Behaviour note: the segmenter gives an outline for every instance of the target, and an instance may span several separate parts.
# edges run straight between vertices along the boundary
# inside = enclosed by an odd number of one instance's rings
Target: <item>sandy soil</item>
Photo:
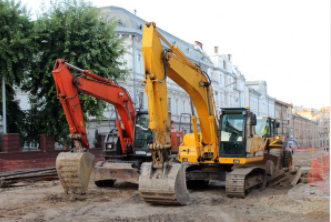
[[[91,182],[90,187],[90,193],[86,196],[79,196],[65,195],[58,181],[48,181],[25,184],[21,183],[12,188],[0,189],[0,221],[126,221],[227,221],[329,221],[330,214],[329,201],[329,176],[327,173],[325,181],[316,182],[312,184],[300,184],[294,187],[281,187],[267,188],[261,191],[253,190],[246,199],[232,199],[226,198],[224,184],[217,182],[211,182],[209,186],[196,190],[190,190],[191,205],[185,206],[157,206],[148,204],[142,201],[137,190],[137,185],[126,183],[117,183],[111,188],[98,188]],[[295,163],[306,161],[305,165],[309,165],[310,159],[315,158],[323,152],[313,154],[303,151],[297,151],[294,156]]]

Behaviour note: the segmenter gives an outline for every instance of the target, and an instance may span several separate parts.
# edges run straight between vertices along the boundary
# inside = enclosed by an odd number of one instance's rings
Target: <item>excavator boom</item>
[[[181,146],[186,145],[190,151],[196,163],[201,155],[205,161],[214,162],[218,157],[218,138],[217,134],[218,130],[218,123],[216,115],[210,80],[207,74],[202,71],[198,65],[190,60],[180,51],[176,45],[170,45],[166,40],[156,29],[155,23],[146,23],[143,30],[142,47],[143,56],[145,64],[145,90],[147,94],[150,121],[148,127],[156,133],[156,142],[150,145],[153,155],[153,163],[145,163],[142,167],[139,182],[139,191],[146,202],[157,203],[187,204],[189,201],[188,192],[186,187],[185,168],[182,164],[171,162],[169,156],[170,142],[170,130],[169,125],[167,89],[167,77],[169,77],[189,94],[198,114],[200,121],[201,132],[199,136],[197,125],[197,119],[195,115],[192,115],[193,133],[188,140],[186,135]],[[169,47],[164,49],[161,44],[161,40]]]
[[[119,119],[116,123],[118,130],[121,143],[122,152],[125,153],[127,146],[132,147],[133,135],[133,122],[135,118],[135,113],[133,105],[129,95],[127,91],[115,83],[111,80],[100,77],[92,73],[87,70],[83,70],[65,62],[62,58],[56,61],[52,74],[57,88],[57,95],[60,101],[66,116],[71,134],[69,136],[72,140],[74,144],[74,149],[70,152],[61,152],[58,156],[56,162],[57,171],[62,185],[66,192],[85,193],[88,191],[87,187],[93,167],[95,158],[89,151],[89,145],[87,137],[81,105],[80,104],[78,92],[86,94],[107,102],[114,105],[122,121],[129,138],[124,138]],[[74,69],[79,72],[79,76],[73,76],[68,68]]]

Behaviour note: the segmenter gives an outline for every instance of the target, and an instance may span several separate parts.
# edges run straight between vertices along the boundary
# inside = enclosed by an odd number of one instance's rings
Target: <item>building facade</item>
[[[268,95],[267,89],[267,85],[266,81],[247,81],[248,82],[245,82],[246,91],[245,89],[246,94],[245,98],[246,100],[246,104],[255,112],[257,116],[267,117],[267,116],[275,118],[275,98],[272,97]]]
[[[203,48],[203,44],[197,41],[193,44],[186,42],[179,38],[165,31],[158,27],[157,29],[161,34],[170,44],[174,44],[192,61],[200,65],[201,69],[208,74],[211,80],[215,104],[218,112],[221,108],[236,107],[249,107],[258,116],[267,116],[274,117],[281,122],[281,127],[278,132],[289,138],[300,138],[300,143],[305,144],[309,142],[303,139],[304,131],[298,127],[306,124],[298,117],[292,120],[291,106],[281,101],[277,101],[272,97],[268,95],[267,88],[267,83],[264,81],[251,81],[247,82],[244,76],[236,65],[232,64],[231,55],[227,54],[220,54],[215,46],[213,55],[207,55]],[[111,19],[117,23],[115,30],[117,36],[123,40],[122,43],[127,52],[121,58],[125,63],[124,69],[129,70],[129,74],[122,80],[116,80],[120,85],[127,89],[131,96],[135,107],[144,110],[148,109],[146,94],[144,90],[144,63],[142,55],[141,43],[142,39],[142,30],[146,21],[132,13],[122,8],[110,6],[101,8],[102,13],[109,19]],[[173,127],[178,128],[181,121],[181,128],[184,134],[189,132],[190,126],[190,119],[188,115],[182,116],[181,113],[191,113],[191,103],[189,95],[180,87],[168,77],[167,81],[168,95],[168,107],[173,123]],[[94,117],[89,117],[91,121],[88,125],[88,137],[92,145],[96,134],[105,134],[115,127],[115,112],[113,107],[109,106],[104,112],[104,120],[99,125]],[[23,110],[30,109],[33,104],[26,102],[29,98],[27,93],[22,93],[18,91],[17,99],[21,99],[21,106]],[[162,42],[163,48],[168,47]]]
[[[302,116],[295,113],[292,113],[293,123],[293,127],[292,125],[293,131],[293,138],[290,138],[297,143],[297,146],[304,147],[319,147],[319,131],[318,122],[314,121]]]
[[[308,109],[300,107],[296,107],[294,110],[297,114],[302,116],[310,120],[314,121],[318,123],[318,134],[319,140],[318,142],[320,147],[330,147],[330,107],[324,107],[320,109]]]
[[[260,116],[260,101],[261,93],[256,90],[253,88],[246,85],[245,86],[245,104],[250,107],[250,110],[254,112],[257,116]]]
[[[322,147],[326,147],[330,148],[330,107],[325,107],[320,109],[317,115],[317,120],[319,124],[320,142],[320,146]]]
[[[292,109],[293,105],[291,104],[289,104],[279,100],[276,100],[275,103],[275,117],[276,121],[280,123],[280,127],[277,129],[277,133],[278,135],[282,135],[284,141],[288,141],[291,138],[293,138],[293,131],[292,124],[293,126]]]
[[[245,102],[244,98],[245,94],[245,79],[237,67],[232,64],[231,59],[231,55],[225,55],[219,54],[215,46],[215,55],[208,56],[203,49],[203,44],[197,41],[193,44],[186,42],[179,38],[157,27],[162,36],[171,44],[176,44],[179,48],[190,60],[199,64],[203,71],[207,73],[211,79],[215,104],[218,111],[221,107],[245,107]],[[123,39],[124,46],[128,52],[123,56],[123,60],[126,61],[126,67],[130,72],[125,81],[118,80],[119,84],[128,90],[134,103],[135,107],[145,110],[148,108],[146,94],[144,91],[144,84],[142,81],[144,78],[144,62],[142,56],[141,44],[142,36],[142,28],[146,22],[134,14],[122,8],[112,6],[101,8],[103,14],[118,23],[115,31],[119,38]],[[171,118],[173,122],[173,127],[178,128],[181,121],[181,128],[185,134],[190,130],[190,119],[188,115],[180,117],[182,113],[191,113],[190,98],[185,91],[169,78],[167,79],[168,99],[168,108],[171,113]],[[104,121],[100,125],[93,121],[88,128],[92,136],[97,128],[100,133],[106,133],[109,127],[108,121]],[[114,118],[113,109],[112,108],[104,113],[105,119]],[[168,47],[162,42],[163,47]],[[113,127],[113,122],[109,125]]]
[[[231,55],[222,55],[218,53],[218,47],[214,47],[215,54],[210,56],[211,60],[213,63],[211,67],[211,79],[213,83],[213,88],[215,96],[216,106],[219,111],[220,108],[237,107],[245,107],[245,99],[244,101],[245,93],[245,77],[242,75],[237,66],[232,65],[231,60]]]

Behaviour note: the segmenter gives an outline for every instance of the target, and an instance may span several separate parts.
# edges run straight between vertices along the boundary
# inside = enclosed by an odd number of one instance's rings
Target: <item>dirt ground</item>
[[[223,183],[212,181],[209,186],[200,189],[190,190],[191,203],[187,206],[158,206],[147,204],[140,198],[137,185],[126,183],[117,183],[111,188],[97,188],[92,182],[89,187],[90,193],[86,196],[72,196],[64,194],[58,181],[43,181],[32,183],[20,183],[13,187],[0,189],[0,221],[126,221],[130,222],[137,221],[246,221],[322,221],[329,221],[330,213],[329,200],[330,190],[329,175],[327,174],[324,181],[316,182],[312,184],[299,184],[294,187],[281,187],[267,188],[261,191],[253,190],[246,199],[232,199],[226,197]],[[308,152],[304,151],[297,151],[294,155],[294,165],[309,166],[310,160],[319,156],[323,151]]]

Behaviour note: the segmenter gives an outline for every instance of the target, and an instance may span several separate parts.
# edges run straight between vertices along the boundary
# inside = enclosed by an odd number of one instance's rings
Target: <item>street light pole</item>
[[[3,133],[7,133],[7,128],[6,111],[6,93],[5,82],[5,78],[3,74],[2,81],[2,106],[3,110],[2,114],[3,120]]]
[[[136,36],[132,35],[132,47],[133,53],[132,51],[133,59],[133,65],[132,63],[133,67],[132,66],[133,70],[133,101],[135,107],[137,104],[136,97],[137,99],[136,95],[137,91],[136,93],[136,62],[137,58],[135,46],[135,37]]]
[[[283,112],[283,106],[281,103],[281,112],[282,126],[282,136],[284,136],[283,133],[283,123],[284,125],[283,115],[282,110]]]

